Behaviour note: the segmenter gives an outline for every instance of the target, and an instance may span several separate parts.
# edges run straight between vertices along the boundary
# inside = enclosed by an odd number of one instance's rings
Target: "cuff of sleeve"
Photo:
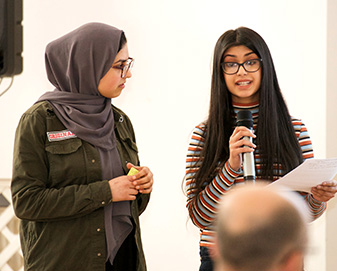
[[[239,175],[243,173],[242,169],[240,168],[237,170],[233,170],[230,166],[229,162],[227,161],[226,160],[225,167],[229,174],[233,176],[235,178],[239,176]]]
[[[322,205],[322,202],[315,199],[312,194],[309,194],[308,197],[310,202],[312,206],[319,207]]]
[[[102,181],[90,184],[91,188],[91,194],[94,204],[98,206],[96,207],[103,207],[111,203],[112,201],[112,196],[109,184],[107,180]]]
[[[225,182],[227,186],[231,186],[235,181],[236,178],[240,175],[241,171],[241,169],[240,169],[237,171],[233,170],[230,166],[228,162],[229,161],[227,161],[224,166],[220,175],[220,176],[224,183]]]

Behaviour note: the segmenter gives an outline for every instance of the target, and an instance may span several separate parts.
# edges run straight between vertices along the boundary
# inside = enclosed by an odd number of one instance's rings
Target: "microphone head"
[[[251,111],[247,110],[242,110],[237,113],[237,126],[244,126],[250,129],[254,128],[253,127],[253,120]]]

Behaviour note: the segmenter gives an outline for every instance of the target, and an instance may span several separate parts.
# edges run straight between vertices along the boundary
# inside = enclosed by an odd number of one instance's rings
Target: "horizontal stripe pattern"
[[[219,173],[215,177],[209,184],[205,184],[205,189],[198,194],[195,201],[194,199],[195,193],[194,176],[202,164],[199,160],[200,154],[204,146],[206,128],[204,123],[200,123],[193,131],[187,153],[186,160],[186,167],[185,186],[187,198],[187,202],[186,206],[189,212],[190,217],[192,221],[201,231],[200,238],[200,246],[208,247],[212,245],[212,237],[214,233],[213,229],[213,222],[217,212],[217,207],[221,197],[227,193],[232,186],[244,183],[242,168],[238,171],[231,169],[227,161],[222,168],[218,169]],[[309,159],[314,157],[311,141],[307,130],[303,122],[299,119],[292,118],[292,123],[294,127],[296,136],[302,151],[304,159]],[[315,219],[322,215],[326,208],[326,203],[316,201],[310,194],[304,193],[300,193],[308,205]],[[251,105],[244,107],[245,106],[235,106],[235,112],[243,108],[251,110],[253,115],[254,125],[253,129],[256,129],[258,114],[258,105]],[[258,148],[254,153],[257,180],[260,175],[261,169]],[[286,173],[282,171],[282,166],[274,164],[275,171],[280,170],[279,175],[283,176]]]

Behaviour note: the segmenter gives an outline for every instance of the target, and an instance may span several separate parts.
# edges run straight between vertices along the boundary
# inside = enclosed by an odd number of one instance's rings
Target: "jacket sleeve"
[[[150,199],[150,194],[139,194],[139,196],[137,196],[137,200],[136,198],[138,205],[139,215],[141,215],[145,210],[147,206]]]
[[[187,197],[187,206],[191,220],[195,225],[201,229],[203,229],[211,225],[217,212],[217,206],[222,196],[229,190],[240,173],[231,169],[227,161],[222,168],[221,168],[213,180],[208,184],[205,187],[199,194],[195,196],[195,180],[194,178],[195,174],[199,169],[201,165],[199,158],[204,145],[205,126],[202,124],[194,128],[189,145],[186,160],[186,165],[185,186]]]
[[[107,180],[85,184],[70,185],[58,189],[48,187],[48,177],[49,165],[47,155],[45,150],[46,130],[46,124],[45,117],[35,112],[23,115],[18,125],[15,136],[12,182],[11,187],[14,211],[18,217],[25,220],[44,221],[63,220],[83,216],[111,202],[112,197]]]
[[[304,161],[305,160],[314,158],[313,148],[312,147],[312,143],[306,127],[304,123],[300,120],[296,119],[292,119],[297,138],[302,151]],[[305,192],[300,192],[301,196],[303,197],[307,204],[314,220],[321,216],[324,212],[326,210],[327,206],[326,202],[320,202],[313,198],[312,194],[304,193]]]
[[[128,116],[121,110],[115,107],[113,107],[122,117],[123,115],[123,123],[126,125],[122,125],[117,128],[117,135],[120,141],[125,142],[121,144],[125,144],[130,146],[128,147],[133,150],[132,153],[128,151],[124,152],[125,153],[121,152],[120,155],[126,160],[127,160],[137,166],[140,166],[140,163],[138,153],[138,148],[136,142],[136,138],[132,123]],[[139,215],[144,212],[149,202],[150,198],[150,194],[138,194],[136,198],[138,209]],[[120,148],[124,149],[123,147]]]

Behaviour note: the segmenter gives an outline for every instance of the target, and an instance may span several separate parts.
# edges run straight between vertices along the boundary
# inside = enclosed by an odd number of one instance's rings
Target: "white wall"
[[[327,157],[337,157],[337,146],[336,142],[337,134],[336,118],[337,114],[337,109],[336,104],[337,98],[337,94],[336,90],[337,86],[336,78],[337,60],[336,48],[337,44],[337,33],[336,35],[337,20],[335,13],[337,6],[337,2],[333,0],[328,0],[327,4],[328,11],[327,28],[327,98],[326,102],[327,104],[327,116],[326,121],[328,129],[326,137],[326,142],[327,148],[326,152]],[[336,232],[337,224],[337,198],[334,198],[329,204],[326,216],[326,247],[327,251],[326,260],[326,271],[335,271],[337,264],[336,254],[337,248],[337,236]]]
[[[247,0],[211,0],[207,1],[195,0],[130,0],[126,1],[106,0],[89,1],[75,0],[36,0],[24,2],[24,72],[16,77],[12,88],[0,98],[0,119],[2,126],[0,145],[1,152],[0,163],[0,178],[9,178],[11,174],[13,139],[16,126],[20,116],[40,95],[52,88],[46,78],[44,67],[44,49],[48,42],[86,22],[95,21],[107,23],[125,30],[129,43],[129,54],[136,59],[132,78],[121,96],[113,101],[131,117],[136,131],[142,165],[150,166],[155,176],[155,184],[150,205],[142,217],[143,240],[149,271],[188,270],[198,270],[199,261],[198,250],[198,232],[188,219],[181,184],[184,175],[185,157],[190,133],[193,127],[205,118],[208,109],[211,57],[216,40],[226,30],[240,26],[247,26],[259,32],[268,44],[274,59],[281,87],[292,114],[303,119],[307,126],[314,144],[316,157],[325,158],[325,120],[326,32],[326,1],[306,0],[293,1]],[[311,226],[313,239],[305,270],[309,271],[325,270],[324,216]],[[5,88],[6,82],[0,85],[0,90]]]

